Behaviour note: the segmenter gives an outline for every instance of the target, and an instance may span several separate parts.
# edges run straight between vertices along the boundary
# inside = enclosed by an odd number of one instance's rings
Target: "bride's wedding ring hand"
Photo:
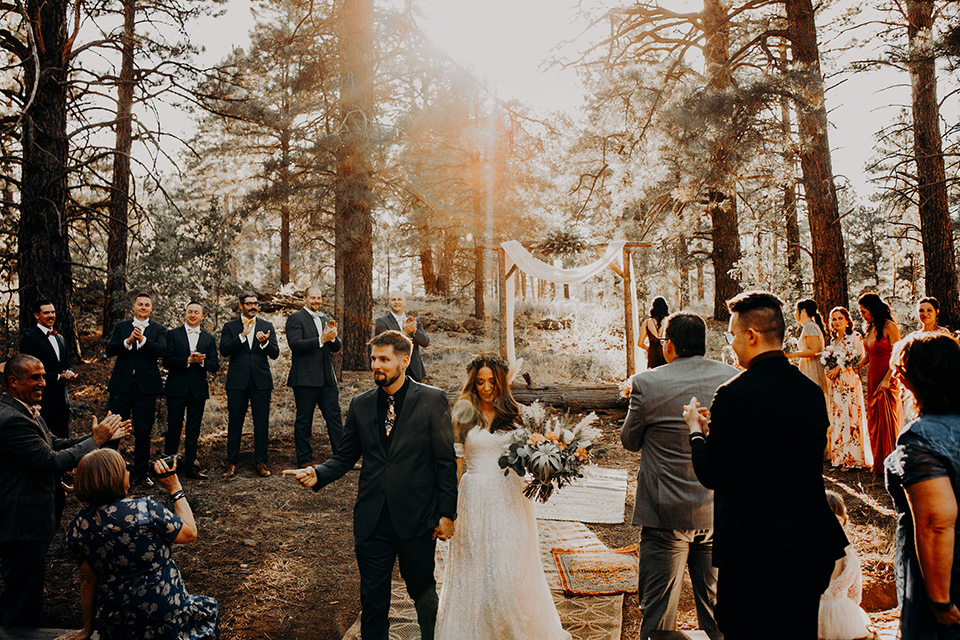
[[[440,521],[433,534],[433,539],[448,540],[455,534],[455,521],[445,517],[441,517]]]
[[[292,469],[286,469],[282,471],[282,474],[292,476],[302,485],[309,488],[314,486],[317,482],[316,472],[314,467],[311,466],[306,468]]]

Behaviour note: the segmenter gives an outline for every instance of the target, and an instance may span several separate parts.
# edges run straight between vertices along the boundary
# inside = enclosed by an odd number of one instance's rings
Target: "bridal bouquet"
[[[594,412],[574,424],[570,417],[550,414],[541,403],[536,402],[528,407],[521,407],[524,425],[516,429],[499,459],[499,465],[507,475],[512,469],[520,477],[530,476],[523,492],[525,497],[543,502],[547,501],[555,490],[561,489],[575,479],[583,477],[582,468],[589,464],[593,442],[601,435],[598,428],[590,426],[598,419]]]
[[[860,354],[851,351],[846,347],[845,341],[835,346],[831,345],[826,346],[821,354],[820,360],[826,370],[832,369],[835,367],[845,368],[854,366],[860,361]]]

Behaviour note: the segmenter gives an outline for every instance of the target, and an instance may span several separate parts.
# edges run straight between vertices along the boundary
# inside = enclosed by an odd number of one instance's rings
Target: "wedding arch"
[[[589,264],[573,268],[561,268],[543,261],[532,255],[528,249],[536,247],[512,240],[501,243],[498,251],[500,278],[500,308],[503,312],[503,321],[500,327],[500,353],[511,365],[517,360],[514,339],[514,316],[517,270],[540,280],[560,284],[571,284],[583,282],[600,274],[608,267],[623,279],[624,305],[625,345],[627,376],[635,374],[638,352],[636,337],[639,331],[638,308],[631,255],[633,249],[650,247],[651,243],[619,241],[593,246],[601,255],[597,260]]]

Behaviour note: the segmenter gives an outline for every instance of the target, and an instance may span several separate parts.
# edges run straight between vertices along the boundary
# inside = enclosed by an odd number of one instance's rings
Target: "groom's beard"
[[[398,380],[402,372],[403,371],[399,371],[391,378],[387,377],[386,373],[382,372],[374,372],[375,379],[375,383],[377,386],[385,388],[390,386]]]

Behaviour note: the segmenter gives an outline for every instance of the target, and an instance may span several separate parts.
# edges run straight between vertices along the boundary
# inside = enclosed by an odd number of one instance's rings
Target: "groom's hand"
[[[311,466],[310,467],[297,469],[287,469],[282,471],[282,475],[292,475],[302,486],[309,488],[313,487],[317,482],[315,467]]]
[[[447,517],[441,517],[438,526],[434,528],[433,539],[447,540],[453,536],[455,532],[455,522]]]

